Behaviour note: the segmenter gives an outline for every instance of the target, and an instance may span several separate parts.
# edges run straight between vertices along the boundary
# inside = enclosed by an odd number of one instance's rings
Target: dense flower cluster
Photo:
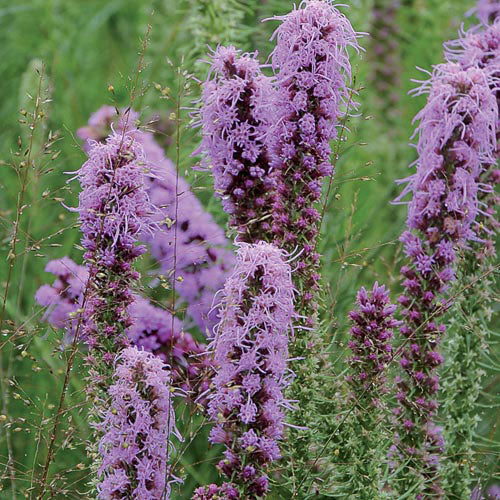
[[[439,494],[440,488],[437,476],[437,456],[442,448],[442,439],[433,422],[437,407],[436,394],[439,388],[439,378],[435,370],[444,362],[438,347],[446,326],[438,322],[447,306],[440,301],[455,278],[454,266],[457,248],[476,238],[475,227],[476,218],[481,211],[477,193],[492,188],[479,185],[479,180],[484,164],[491,164],[496,144],[495,131],[498,115],[496,99],[490,90],[487,74],[476,68],[462,69],[458,64],[448,63],[436,67],[431,80],[422,86],[421,91],[429,93],[426,106],[416,117],[420,122],[417,131],[419,135],[417,169],[416,173],[404,181],[409,182],[400,198],[411,191],[407,222],[408,230],[401,237],[410,265],[402,267],[404,294],[398,298],[403,308],[404,323],[400,330],[407,339],[399,361],[405,375],[397,379],[399,408],[394,409],[398,427],[399,450],[411,460],[410,469],[403,469],[409,479],[413,476],[409,471],[417,470],[420,494]]]
[[[500,79],[500,19],[494,23],[486,27],[476,27],[467,32],[462,32],[459,39],[448,42],[445,46],[445,53],[447,60],[458,63],[465,69],[476,67],[481,69],[487,73],[489,77],[490,88],[496,96],[497,102],[500,107],[500,91],[498,87]],[[500,122],[497,122],[497,142],[500,141]],[[500,11],[500,3],[498,7]]]
[[[157,144],[152,133],[140,131],[136,127],[139,117],[137,113],[129,111],[127,119],[125,110],[118,115],[115,108],[105,105],[90,117],[88,126],[79,129],[78,134],[84,142],[84,147],[88,148],[89,140],[102,140],[112,127],[119,131],[126,129],[143,148],[147,161],[155,167],[155,176],[145,179],[147,192],[151,202],[158,210],[154,218],[161,230],[153,233],[147,232],[141,234],[141,240],[150,245],[152,255],[160,264],[161,272],[172,279],[178,278],[175,282],[176,291],[187,305],[187,314],[193,319],[203,332],[211,331],[216,319],[216,309],[212,308],[215,293],[223,286],[224,281],[234,262],[234,255],[227,249],[228,243],[223,231],[206,211],[191,190],[189,185],[183,177],[177,174],[174,164],[165,156],[162,148]],[[175,264],[176,272],[172,273]]]
[[[111,134],[104,144],[93,142],[88,153],[88,159],[77,173],[77,177],[83,189],[79,196],[78,212],[83,236],[82,245],[86,251],[84,255],[89,273],[89,292],[84,304],[83,334],[87,345],[114,352],[118,336],[123,344],[128,344],[123,331],[132,323],[126,308],[133,302],[131,286],[139,275],[132,267],[133,260],[145,252],[145,246],[138,244],[140,235],[152,231],[155,226],[152,216],[155,210],[146,193],[144,175],[153,175],[141,147],[131,135],[124,132]]]
[[[351,339],[348,344],[353,354],[349,359],[350,371],[348,380],[354,391],[357,398],[369,400],[376,404],[374,400],[383,388],[385,380],[384,373],[392,358],[392,345],[390,340],[393,336],[392,330],[400,323],[392,318],[397,306],[390,304],[389,292],[384,285],[379,286],[377,281],[370,293],[362,286],[357,295],[357,308],[350,312],[349,317],[354,323],[350,331]]]
[[[207,486],[203,487],[197,488],[191,500],[220,500],[224,499],[231,500],[238,500],[241,498],[236,487],[230,483],[224,483],[220,486],[215,484],[211,484]]]
[[[337,137],[337,128],[340,119],[348,109],[353,107],[352,91],[348,86],[351,76],[351,69],[348,52],[351,47],[359,51],[357,36],[346,17],[328,2],[316,0],[306,0],[286,16],[274,18],[283,22],[275,31],[276,46],[271,56],[273,69],[276,73],[277,87],[276,123],[269,135],[271,164],[276,171],[277,195],[273,208],[273,231],[276,243],[290,251],[298,247],[302,251],[294,280],[300,292],[299,310],[305,309],[308,316],[314,315],[315,300],[312,300],[319,287],[319,256],[316,251],[316,242],[321,215],[317,207],[321,194],[323,179],[333,173],[330,157],[331,149],[329,141]],[[309,317],[309,325],[314,321]]]
[[[268,240],[271,227],[271,207],[275,184],[271,171],[265,140],[273,117],[273,106],[274,90],[271,83],[271,79],[263,75],[255,54],[241,54],[233,47],[218,47],[212,56],[210,75],[215,76],[204,84],[200,117],[203,128],[203,141],[200,149],[206,156],[205,162],[212,170],[216,195],[221,198],[223,207],[231,216],[230,224],[236,228],[240,239],[249,243],[261,240]]]
[[[397,15],[400,5],[400,0],[375,0],[372,12],[373,18],[371,32],[371,55],[373,71],[371,81],[376,91],[377,103],[384,118],[392,117],[397,112],[398,94],[397,90],[400,85],[399,72],[400,74],[401,63],[398,51],[399,46],[397,41],[399,34]]]
[[[292,333],[292,322],[294,318],[294,289],[292,283],[290,265],[284,260],[285,253],[271,244],[260,242],[256,244],[239,243],[236,269],[226,282],[223,293],[220,321],[215,330],[215,336],[210,346],[216,367],[216,374],[213,379],[213,392],[209,397],[208,414],[216,424],[210,434],[210,443],[223,443],[226,447],[223,459],[217,467],[235,484],[243,498],[255,498],[265,496],[268,489],[268,478],[266,472],[269,464],[281,457],[278,443],[282,437],[284,424],[284,409],[289,407],[289,403],[284,399],[282,391],[289,383],[292,376],[287,367],[289,337]]]
[[[170,498],[171,483],[178,480],[171,476],[168,464],[174,448],[171,440],[173,436],[182,439],[175,427],[175,416],[170,388],[170,374],[167,366],[158,357],[134,347],[128,347],[121,352],[117,359],[112,384],[107,390],[110,397],[109,405],[103,412],[101,422],[96,426],[98,432],[102,433],[98,448],[103,458],[98,471],[100,481],[98,485],[98,499],[127,498],[138,498],[146,500],[156,500],[162,498]]]

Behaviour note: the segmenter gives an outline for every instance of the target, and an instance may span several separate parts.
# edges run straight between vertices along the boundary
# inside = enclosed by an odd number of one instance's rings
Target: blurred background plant
[[[0,303],[1,319],[0,498],[35,498],[69,355],[61,332],[41,321],[45,310],[34,301],[36,289],[54,279],[43,271],[48,261],[67,255],[81,264],[80,235],[76,216],[61,205],[76,206],[78,193],[65,173],[79,168],[86,157],[76,132],[102,104],[121,108],[129,104],[140,49],[146,44],[134,106],[141,124],[152,131],[202,204],[221,226],[228,221],[218,199],[214,198],[210,175],[190,168],[200,161],[191,155],[201,141],[198,131],[192,129],[189,109],[200,94],[200,82],[207,77],[208,65],[200,62],[209,46],[213,48],[219,43],[233,44],[242,49],[258,49],[262,62],[266,62],[272,48],[269,38],[277,23],[260,20],[288,12],[294,4],[288,0],[132,0],[126,3],[119,0],[32,0],[15,4],[1,0],[0,5],[0,162]],[[368,55],[354,60],[353,70],[362,110],[347,123],[351,131],[340,145],[339,158],[323,224],[320,245],[323,279],[322,325],[330,332],[332,378],[344,369],[350,325],[348,315],[361,285],[370,288],[375,280],[386,283],[396,297],[401,259],[399,240],[407,208],[388,204],[400,192],[393,180],[407,176],[407,166],[415,160],[416,152],[408,145],[413,129],[411,121],[425,101],[425,97],[410,98],[407,92],[416,85],[410,80],[422,77],[416,67],[428,68],[442,61],[442,42],[455,37],[461,23],[473,24],[477,21],[464,18],[474,0],[352,0],[345,12],[356,30],[374,34],[361,42]],[[50,498],[86,498],[90,461],[84,452],[88,432],[81,359],[77,356],[68,388],[47,489]],[[178,406],[178,426],[186,441],[179,446],[175,471],[184,478],[184,486],[173,485],[173,498],[189,498],[195,488],[216,480],[214,465],[219,459],[220,448],[208,446],[206,421],[187,406]],[[476,446],[475,468],[484,486],[491,483],[498,457],[498,372],[498,346],[491,345],[480,392],[483,396]],[[144,292],[167,309],[173,293],[169,278],[143,279]],[[330,411],[345,387],[340,384],[324,394]],[[149,256],[141,259],[139,269],[145,277],[156,265]],[[186,321],[186,329],[198,340],[204,339],[192,322]],[[493,322],[487,326],[494,332],[498,300],[491,304]],[[335,439],[324,451],[335,454]],[[179,321],[185,320],[182,310],[176,311]]]

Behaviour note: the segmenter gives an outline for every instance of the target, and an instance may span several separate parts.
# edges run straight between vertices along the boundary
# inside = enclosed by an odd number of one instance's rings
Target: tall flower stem
[[[438,498],[443,494],[440,473],[440,455],[443,451],[442,429],[435,424],[438,405],[439,376],[436,369],[444,362],[438,347],[446,330],[444,323],[438,323],[450,304],[448,287],[455,281],[457,251],[475,238],[475,225],[481,211],[478,196],[484,188],[480,181],[483,165],[491,163],[496,146],[495,129],[498,117],[497,101],[490,91],[488,74],[477,68],[463,69],[457,64],[449,63],[436,66],[431,79],[422,86],[420,92],[429,92],[427,104],[415,119],[419,119],[416,174],[405,180],[408,184],[399,199],[409,193],[414,196],[409,204],[407,222],[408,230],[401,237],[409,264],[402,267],[404,293],[398,299],[402,307],[404,322],[400,330],[406,341],[400,359],[402,375],[397,377],[399,407],[394,409],[397,437],[393,455],[395,462],[400,463],[393,487],[400,491],[415,491],[418,499],[434,496]]]

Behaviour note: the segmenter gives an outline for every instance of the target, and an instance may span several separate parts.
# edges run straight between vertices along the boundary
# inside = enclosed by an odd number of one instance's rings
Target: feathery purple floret
[[[475,27],[467,32],[461,32],[459,39],[448,42],[445,46],[445,53],[447,60],[459,63],[462,68],[467,69],[475,67],[479,68],[488,74],[489,83],[492,91],[496,97],[498,106],[500,107],[500,91],[499,87],[500,77],[500,20],[496,20],[493,24],[486,27]],[[500,122],[497,122],[497,144],[500,140]],[[500,149],[497,145],[496,157],[498,157]]]
[[[104,144],[92,142],[88,155],[88,159],[77,173],[82,189],[79,198],[79,219],[83,236],[82,245],[86,251],[84,255],[89,273],[89,285],[83,315],[83,332],[86,342],[92,347],[102,343],[104,339],[120,338],[123,343],[127,344],[126,336],[122,335],[131,322],[126,308],[133,302],[131,286],[139,275],[132,267],[133,260],[145,252],[145,247],[139,244],[140,234],[152,232],[155,226],[152,216],[155,210],[146,193],[144,180],[146,175],[154,175],[141,146],[129,133],[111,134]]]
[[[391,340],[393,336],[393,329],[400,324],[392,317],[397,306],[390,304],[389,292],[384,285],[379,286],[377,281],[369,293],[363,286],[357,294],[356,308],[350,312],[349,317],[354,324],[350,330],[351,338],[348,344],[353,354],[348,360],[350,367],[350,374],[347,379],[355,391],[357,396],[366,399],[373,399],[384,389],[385,379],[384,373],[392,358],[392,347]]]
[[[222,206],[231,216],[230,224],[236,228],[240,240],[250,242],[267,239],[271,228],[271,206],[274,194],[275,182],[272,176],[265,140],[273,118],[274,91],[270,78],[263,75],[256,54],[242,54],[232,46],[218,47],[211,57],[211,78],[203,85],[202,106],[199,118],[203,128],[203,141],[199,151],[203,152],[206,157],[205,164],[212,169],[216,194],[222,199]]]
[[[168,463],[174,449],[172,436],[182,440],[175,426],[175,416],[170,388],[170,370],[158,357],[134,347],[128,347],[121,352],[117,359],[112,384],[108,390],[110,398],[109,405],[103,412],[101,422],[96,425],[98,432],[102,433],[98,448],[102,458],[99,470],[98,499],[125,498],[138,498],[146,500],[156,500],[162,498],[170,498],[171,483],[179,481],[171,475]]]
[[[273,35],[276,40],[276,46],[271,56],[273,69],[276,74],[277,97],[275,125],[269,133],[269,150],[277,184],[277,194],[273,209],[273,231],[276,243],[292,252],[296,247],[302,251],[294,278],[300,293],[301,307],[307,311],[307,316],[314,314],[316,303],[312,299],[319,287],[319,256],[315,249],[321,215],[317,208],[317,203],[320,199],[323,179],[334,172],[330,160],[331,149],[329,141],[336,138],[339,121],[355,104],[351,98],[352,91],[349,87],[351,72],[348,49],[360,50],[355,33],[346,17],[329,2],[316,0],[306,0],[286,16],[273,18],[282,22]],[[309,323],[314,322],[310,316]]]
[[[126,110],[118,114],[114,107],[104,106],[91,116],[88,127],[79,128],[78,135],[84,142],[84,148],[88,149],[89,140],[102,140],[112,127],[122,133],[126,124],[126,129],[143,148],[145,156],[150,164],[155,165],[155,176],[146,178],[146,190],[152,204],[158,209],[154,218],[161,230],[153,233],[146,232],[141,235],[141,240],[150,245],[152,255],[160,264],[161,272],[172,279],[179,276],[182,281],[176,283],[176,291],[187,305],[187,314],[193,319],[203,332],[210,333],[216,321],[217,311],[213,306],[214,295],[221,288],[234,263],[234,255],[228,248],[228,243],[223,231],[206,211],[191,190],[189,185],[183,177],[177,174],[174,164],[165,156],[163,149],[157,144],[152,133],[140,131],[136,127],[139,115],[131,110],[127,119]],[[174,264],[174,254],[176,271],[174,278],[172,271]]]
[[[483,24],[488,24],[493,22],[497,19],[500,14],[500,4],[499,0],[478,0],[477,4],[474,10],[477,16]]]
[[[409,182],[399,199],[408,193],[413,195],[409,203],[407,225],[409,229],[400,237],[410,264],[402,267],[404,294],[398,298],[403,308],[404,323],[400,331],[408,339],[399,361],[405,376],[398,378],[398,407],[395,411],[399,432],[399,450],[416,462],[424,480],[421,493],[438,495],[440,490],[437,472],[437,454],[443,449],[432,422],[437,410],[436,394],[439,388],[439,377],[436,371],[443,361],[438,345],[446,327],[438,322],[448,304],[440,303],[454,277],[455,251],[476,238],[476,218],[484,212],[478,201],[478,194],[491,187],[480,185],[479,180],[484,165],[490,165],[493,161],[496,144],[495,129],[498,117],[497,102],[489,87],[488,75],[479,68],[462,69],[458,64],[448,63],[436,67],[430,81],[425,83],[419,91],[429,93],[427,104],[416,117],[420,122],[417,131],[419,138],[417,149],[416,173],[404,181]]]
[[[210,346],[216,368],[216,374],[213,379],[213,392],[209,395],[208,414],[216,424],[210,434],[210,442],[226,444],[225,457],[217,466],[238,487],[244,499],[264,496],[268,489],[267,469],[270,463],[281,457],[278,443],[282,439],[284,422],[284,408],[290,408],[289,402],[284,399],[282,390],[290,383],[293,374],[287,369],[289,335],[293,333],[292,322],[295,316],[293,301],[295,292],[292,283],[290,266],[285,260],[286,253],[271,244],[260,242],[256,244],[240,243],[237,253],[237,263],[234,273],[227,279],[222,295],[220,321],[215,330],[215,336]]]

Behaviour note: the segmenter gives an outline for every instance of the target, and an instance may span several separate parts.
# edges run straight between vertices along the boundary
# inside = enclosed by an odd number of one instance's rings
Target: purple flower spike
[[[139,235],[152,232],[156,225],[152,219],[156,209],[151,203],[145,189],[145,175],[154,175],[141,146],[131,135],[125,133],[110,135],[104,144],[92,142],[88,159],[77,173],[82,189],[79,198],[78,212],[83,235],[82,245],[86,250],[84,255],[89,273],[89,292],[84,308],[84,337],[90,346],[97,347],[105,338],[120,337],[131,322],[126,308],[132,303],[131,285],[139,277],[132,267],[133,261],[145,251],[145,247],[139,244]],[[123,335],[121,341],[127,343]]]
[[[351,68],[348,49],[360,50],[355,33],[347,18],[328,1],[308,0],[285,16],[272,18],[281,21],[273,36],[276,40],[276,46],[271,56],[276,78],[277,92],[275,125],[270,132],[268,140],[272,166],[275,170],[277,196],[273,208],[273,231],[276,244],[291,252],[298,247],[302,252],[294,279],[302,299],[297,309],[306,316],[313,316],[317,301],[312,297],[306,297],[306,291],[315,295],[319,286],[319,257],[315,249],[321,215],[318,208],[324,178],[332,175],[330,140],[337,138],[337,128],[339,121],[348,111],[356,106],[352,99],[352,91],[349,87],[351,79]],[[310,327],[313,320],[309,318]]]
[[[172,475],[168,465],[173,452],[172,436],[182,440],[175,426],[175,417],[170,389],[170,373],[167,366],[158,357],[134,347],[129,347],[122,351],[117,360],[112,383],[108,390],[110,398],[109,405],[103,413],[101,422],[96,425],[96,430],[101,433],[98,449],[103,458],[99,468],[98,499],[122,498],[140,498],[146,500],[156,500],[160,498],[170,499],[171,483],[180,481]]]
[[[152,203],[157,209],[154,219],[160,230],[141,234],[141,241],[150,245],[152,255],[159,262],[162,273],[173,280],[179,278],[175,283],[176,292],[180,295],[179,303],[187,303],[187,313],[205,334],[210,336],[217,317],[217,310],[213,306],[214,295],[221,288],[234,263],[234,255],[228,248],[228,243],[223,230],[204,209],[184,178],[176,173],[175,167],[155,140],[152,132],[144,132],[137,129],[139,115],[133,111],[127,112],[123,110],[118,114],[114,107],[104,106],[91,116],[88,126],[78,129],[78,136],[84,140],[84,149],[88,150],[93,140],[103,141],[112,128],[120,132],[127,131],[143,148],[147,161],[155,167],[155,177],[145,177],[146,190]],[[175,263],[176,273],[171,273]]]
[[[480,177],[485,167],[493,164],[496,145],[495,128],[498,118],[497,102],[490,88],[490,78],[487,72],[475,67],[464,69],[457,64],[450,63],[436,66],[430,81],[421,86],[420,92],[429,92],[427,104],[416,117],[420,122],[417,131],[418,135],[416,173],[404,181],[409,182],[399,199],[407,193],[413,194],[408,209],[407,225],[409,229],[401,237],[405,253],[412,265],[402,267],[404,294],[399,302],[406,308],[402,311],[405,320],[400,332],[409,340],[402,351],[400,363],[406,376],[398,382],[398,400],[402,408],[397,416],[399,451],[411,458],[410,469],[420,474],[421,492],[426,495],[440,495],[440,489],[437,457],[441,451],[432,432],[433,420],[437,409],[436,394],[439,389],[439,377],[436,370],[444,361],[438,350],[445,327],[437,322],[451,304],[445,300],[446,292],[455,278],[456,248],[464,248],[469,240],[478,240],[476,224],[483,211],[479,199],[482,188]],[[407,478],[414,476],[405,468]]]
[[[283,390],[290,382],[293,375],[287,368],[289,336],[293,333],[292,322],[295,316],[293,301],[295,292],[292,283],[290,265],[285,261],[286,253],[274,246],[263,241],[256,244],[239,243],[236,268],[232,275],[226,282],[222,298],[220,317],[210,349],[213,353],[216,372],[213,382],[213,392],[209,397],[208,414],[216,424],[210,435],[211,443],[222,443],[226,446],[225,459],[219,463],[218,468],[237,485],[243,498],[265,497],[268,488],[266,470],[271,463],[281,457],[278,443],[282,439],[284,422],[284,410],[291,405],[283,397]]]
[[[271,84],[271,79],[263,75],[256,54],[242,54],[233,47],[218,47],[211,57],[211,74],[213,78],[204,83],[200,119],[203,129],[203,142],[200,149],[206,156],[205,164],[212,169],[216,194],[221,198],[223,207],[231,216],[230,224],[236,228],[241,241],[252,242],[269,239],[271,210],[275,182],[271,175],[269,161],[265,141],[268,130],[273,118],[274,90]]]
[[[349,380],[357,398],[368,400],[375,402],[379,393],[385,391],[385,380],[384,373],[392,358],[392,347],[390,339],[394,336],[392,330],[400,323],[393,318],[396,307],[390,303],[389,294],[384,285],[379,286],[376,281],[370,294],[362,287],[357,296],[357,310],[351,312],[350,316],[355,325],[351,329],[352,340],[348,343],[353,355],[348,361],[351,368]]]

